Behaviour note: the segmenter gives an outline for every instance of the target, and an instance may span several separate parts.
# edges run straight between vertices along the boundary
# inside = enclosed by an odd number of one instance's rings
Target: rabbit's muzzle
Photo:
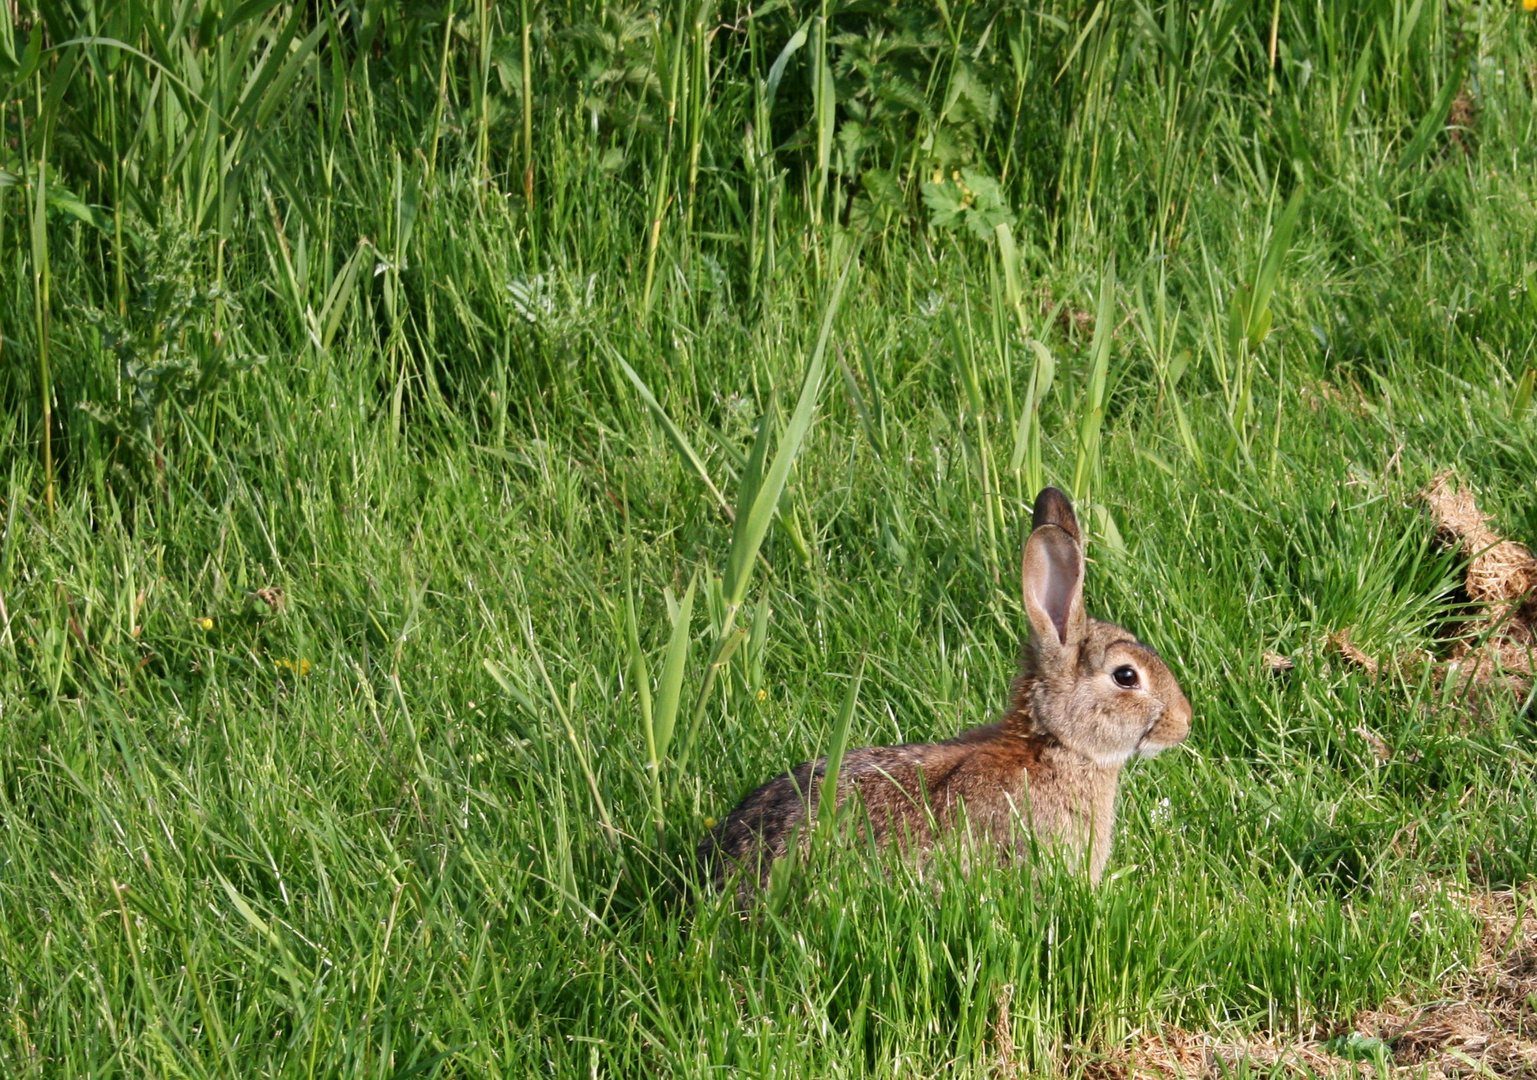
[[[1163,750],[1182,742],[1189,734],[1192,712],[1191,707],[1178,685],[1163,688],[1164,705],[1138,743],[1136,753],[1142,756],[1152,756]]]

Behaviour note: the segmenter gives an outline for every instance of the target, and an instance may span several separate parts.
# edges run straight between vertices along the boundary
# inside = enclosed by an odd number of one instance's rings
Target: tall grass
[[[1421,667],[1371,680],[1325,647],[1340,629],[1374,656],[1445,647],[1459,567],[1433,549],[1413,493],[1436,470],[1457,466],[1509,534],[1537,536],[1532,426],[1537,22],[1514,6],[1369,3],[786,5],[536,3],[13,4],[0,24],[0,823],[0,981],[6,1075],[860,1075],[993,1074],[1007,1045],[1022,1070],[1079,1072],[1160,1023],[1301,1033],[1438,980],[1467,961],[1477,933],[1459,895],[1529,878],[1537,861],[1530,716],[1512,700],[1474,718]],[[1015,567],[1031,496],[1053,481],[1090,508],[1090,610],[1126,623],[1171,660],[1197,710],[1189,746],[1129,772],[1110,881],[1096,891],[1045,856],[1028,869],[972,865],[957,851],[917,869],[828,830],[747,920],[696,884],[693,845],[745,791],[799,760],[857,745],[948,737],[1003,705],[1020,633]],[[1262,667],[1266,649],[1297,660],[1289,676]]]

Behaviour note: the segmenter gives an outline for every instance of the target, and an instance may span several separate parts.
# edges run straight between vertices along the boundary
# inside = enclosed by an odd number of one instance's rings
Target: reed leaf
[[[659,766],[666,759],[674,734],[681,695],[682,681],[686,669],[691,640],[691,623],[697,576],[690,580],[673,619],[673,623],[659,684],[652,741],[656,748],[653,760]]]
[[[822,385],[828,343],[847,281],[857,261],[857,247],[850,247],[826,303],[816,344],[804,376],[796,406],[779,441],[773,460],[761,481],[750,490],[744,484],[734,524],[732,540],[723,577],[723,593],[728,607],[734,611],[745,599],[754,561],[765,537],[792,467],[811,425]],[[767,425],[760,425],[759,444],[765,436]],[[759,445],[754,446],[754,456],[760,455]]]
[[[862,684],[864,669],[864,661],[862,657],[841,703],[826,757],[818,804],[818,820],[820,828],[827,829],[836,818],[838,809],[837,802],[838,781]]]
[[[728,518],[733,519],[737,516],[709,475],[704,463],[687,438],[669,416],[644,381],[624,359],[615,353],[615,359],[635,387],[642,400],[659,424],[679,455],[701,480]]]
[[[1117,280],[1113,255],[1105,265],[1100,282],[1094,334],[1090,348],[1088,375],[1079,424],[1079,436],[1073,478],[1073,496],[1086,501],[1092,501],[1093,489],[1099,473],[1100,447],[1100,432],[1103,421],[1109,362],[1115,329]]]

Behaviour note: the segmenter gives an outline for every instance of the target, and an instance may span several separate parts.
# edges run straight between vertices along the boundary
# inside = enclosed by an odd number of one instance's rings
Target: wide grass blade
[[[1073,497],[1087,501],[1092,501],[1093,488],[1099,472],[1100,448],[1100,431],[1103,421],[1109,359],[1115,330],[1117,280],[1114,255],[1105,265],[1100,281],[1095,328],[1090,350],[1089,368],[1079,425],[1079,436],[1073,478]]]
[[[639,639],[638,626],[635,612],[634,593],[627,576],[625,599],[625,631],[631,679],[638,697],[643,735],[646,746],[646,767],[649,774],[652,817],[658,830],[662,829],[663,821],[659,760],[657,749],[649,670]]]
[[[818,338],[804,376],[796,406],[786,426],[771,464],[760,482],[750,490],[744,484],[733,529],[732,541],[723,578],[723,595],[729,609],[738,608],[745,598],[754,561],[765,537],[792,467],[811,425],[822,385],[828,342],[838,313],[845,285],[857,261],[857,248],[850,248],[825,306]],[[758,444],[764,439],[768,424],[760,425]],[[759,445],[755,444],[754,455],[760,454]]]
[[[315,343],[323,350],[329,350],[345,313],[353,297],[359,270],[366,254],[372,251],[372,245],[365,239],[360,239],[327,294],[316,322],[321,329]]]
[[[729,519],[734,518],[735,513],[709,475],[704,463],[687,438],[669,416],[644,381],[624,359],[615,352],[615,358],[626,375],[634,385],[643,402],[652,413],[679,455],[703,482]]]
[[[864,659],[862,658],[843,698],[826,758],[818,805],[818,821],[821,828],[827,829],[837,816],[837,795],[840,769],[847,747],[852,722],[856,709],[864,671]]]
[[[1291,196],[1271,232],[1246,314],[1245,332],[1250,349],[1258,348],[1268,334],[1271,323],[1271,301],[1280,277],[1284,260],[1291,246],[1292,237],[1298,221],[1305,192],[1300,186]]]
[[[655,753],[654,760],[658,765],[665,760],[673,737],[681,694],[681,689],[689,652],[691,620],[697,581],[697,577],[691,579],[675,613],[658,690],[654,733]]]
[[[1436,136],[1443,131],[1454,100],[1463,83],[1459,77],[1443,76],[1444,81],[1431,106],[1417,126],[1414,134],[1406,145],[1398,163],[1399,172],[1404,172],[1413,167],[1430,147]]]

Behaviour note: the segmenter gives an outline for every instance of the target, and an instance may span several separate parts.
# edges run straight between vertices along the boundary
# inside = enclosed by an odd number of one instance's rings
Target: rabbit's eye
[[[1112,673],[1112,678],[1116,685],[1124,689],[1137,688],[1139,681],[1138,673],[1135,668],[1129,665],[1123,665],[1116,668]]]

